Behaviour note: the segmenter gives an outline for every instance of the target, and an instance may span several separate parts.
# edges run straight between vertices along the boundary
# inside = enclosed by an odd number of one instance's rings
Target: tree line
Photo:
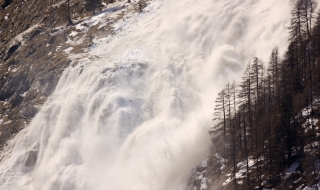
[[[246,164],[245,181],[246,187],[252,187],[265,188],[267,183],[269,187],[275,187],[282,179],[280,174],[291,164],[296,161],[305,162],[307,157],[314,161],[320,155],[316,153],[312,159],[306,151],[307,146],[319,152],[320,131],[318,119],[320,115],[319,104],[320,98],[320,12],[315,12],[317,5],[316,0],[297,0],[291,13],[291,20],[289,30],[290,35],[288,47],[282,59],[276,46],[272,51],[267,65],[262,60],[256,57],[247,65],[240,84],[228,82],[224,89],[217,96],[214,112],[214,125],[210,131],[217,136],[212,139],[214,144],[221,140],[225,145],[216,151],[227,158],[230,170],[233,176],[234,189],[238,189],[236,174],[238,170],[237,163],[244,160]],[[255,159],[255,167],[249,167],[249,158]]]

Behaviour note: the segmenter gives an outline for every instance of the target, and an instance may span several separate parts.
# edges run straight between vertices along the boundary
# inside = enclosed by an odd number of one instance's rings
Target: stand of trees
[[[291,13],[292,17],[289,29],[290,35],[289,45],[284,57],[280,60],[278,48],[274,47],[267,65],[258,58],[254,58],[248,65],[244,73],[242,80],[239,85],[229,83],[218,95],[214,112],[214,126],[210,132],[223,134],[213,140],[222,139],[225,144],[221,153],[228,161],[230,170],[233,175],[234,188],[238,189],[236,174],[238,170],[236,165],[240,161],[246,160],[246,178],[244,182],[247,187],[257,187],[261,189],[265,187],[274,187],[283,180],[280,174],[290,165],[297,160],[302,162],[306,156],[306,146],[318,151],[320,138],[319,123],[315,123],[320,116],[320,105],[316,103],[320,101],[320,12],[316,15],[315,10],[317,5],[315,0],[298,0]],[[254,167],[249,168],[249,158],[254,159],[255,163]],[[312,160],[317,159],[317,153]],[[308,111],[303,111],[306,107]]]

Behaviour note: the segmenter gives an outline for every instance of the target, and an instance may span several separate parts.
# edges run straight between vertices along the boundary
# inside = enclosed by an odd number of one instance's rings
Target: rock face
[[[30,38],[24,41],[24,45],[15,45],[9,49],[10,53],[5,60],[1,63],[0,74],[0,118],[3,122],[0,126],[0,147],[13,135],[22,129],[35,115],[38,111],[38,107],[44,103],[47,98],[53,91],[59,79],[62,72],[70,63],[63,51],[56,52],[57,47],[61,45],[65,39],[64,40],[63,34],[54,34],[55,41],[51,45],[47,45],[52,35],[49,31],[44,28],[39,28],[31,34]],[[53,57],[50,52],[55,52]]]
[[[64,1],[52,0],[55,5],[53,9],[54,13],[55,27],[59,27],[59,29],[52,28],[52,23],[50,23],[50,15],[53,8],[48,9],[47,1],[31,0],[14,0],[10,4],[0,11],[0,151],[9,139],[10,139],[27,125],[36,114],[41,106],[51,94],[54,90],[64,69],[69,66],[71,62],[68,58],[69,53],[77,54],[82,53],[93,43],[94,38],[99,37],[105,37],[113,33],[113,28],[103,22],[103,26],[95,25],[89,25],[81,19],[92,13],[85,12],[83,4],[79,0],[75,0],[71,2],[72,19],[77,21],[76,23],[86,28],[83,32],[76,27],[69,24],[65,15],[65,6]],[[124,11],[116,9],[120,12],[117,18],[111,18],[107,21],[111,23],[119,19],[123,19]],[[0,6],[9,1],[4,0],[0,0]],[[71,44],[65,42],[79,40],[79,42]]]
[[[43,0],[0,0],[0,60],[7,58],[7,54],[8,50],[13,44],[17,37],[22,38],[26,36],[18,36],[27,30],[40,24],[48,28],[52,29],[51,23],[52,14],[54,14],[54,27],[60,26],[69,22],[66,19],[66,5],[59,0],[52,0],[52,4],[57,5],[49,9],[49,1]],[[80,18],[84,16],[91,14],[84,11],[83,3],[79,0],[75,0],[70,3],[73,18]],[[31,40],[40,33],[35,29],[30,39]]]
[[[49,27],[49,15],[47,1],[31,0],[0,0],[0,122],[0,151],[8,140],[26,126],[39,110],[39,107],[44,103],[48,96],[53,92],[62,72],[71,62],[67,57],[67,55],[63,50],[68,48],[66,36],[71,32],[67,30],[61,33],[56,32]],[[61,6],[55,6],[54,10],[55,14],[54,20],[56,26],[66,26],[68,22],[65,17],[65,7],[62,2]],[[73,15],[79,19],[89,14],[83,11],[83,5],[76,0],[71,3],[71,10],[75,12]],[[53,4],[59,2],[58,0],[53,0]],[[27,160],[29,164],[33,161]]]

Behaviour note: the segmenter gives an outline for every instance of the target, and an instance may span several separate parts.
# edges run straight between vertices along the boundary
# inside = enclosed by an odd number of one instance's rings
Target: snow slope
[[[110,38],[96,41],[84,56],[69,55],[76,58],[74,65],[65,70],[55,91],[29,126],[14,139],[6,152],[2,153],[4,157],[0,166],[0,189],[34,189],[53,190],[60,189],[67,190],[75,189],[146,190],[183,189],[191,169],[205,157],[211,142],[207,130],[211,125],[212,111],[216,94],[223,86],[227,80],[238,79],[245,65],[252,57],[257,56],[267,61],[273,47],[278,45],[281,51],[285,50],[287,43],[287,30],[292,4],[291,0],[200,0],[151,0],[143,13],[135,14],[114,24],[116,34]],[[104,15],[99,15],[90,19],[99,19]]]

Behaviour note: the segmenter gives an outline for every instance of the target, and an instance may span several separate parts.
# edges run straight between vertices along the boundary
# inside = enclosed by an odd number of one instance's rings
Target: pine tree
[[[74,24],[73,23],[71,19],[70,3],[70,0],[67,0],[66,3],[66,11],[67,15],[66,13],[67,17],[67,20],[70,25]]]
[[[226,101],[225,90],[222,90],[218,95],[216,100],[215,103],[215,107],[213,115],[214,115],[214,125],[212,129],[209,131],[216,133],[220,131],[223,131],[223,138],[225,141],[226,135],[226,124],[227,126],[226,119],[226,111],[227,113],[226,106]]]
[[[244,76],[242,79],[242,83],[238,86],[240,87],[238,96],[240,105],[240,109],[238,110],[241,110],[243,131],[244,145],[243,144],[244,150],[244,155],[246,159],[246,174],[247,179],[246,183],[249,187],[250,182],[249,167],[249,159],[248,161],[249,155],[248,138],[249,136],[247,130],[247,126],[249,122],[249,130],[250,138],[252,134],[251,105],[251,78],[251,74],[250,72],[251,68],[250,63],[249,63],[245,71]]]

